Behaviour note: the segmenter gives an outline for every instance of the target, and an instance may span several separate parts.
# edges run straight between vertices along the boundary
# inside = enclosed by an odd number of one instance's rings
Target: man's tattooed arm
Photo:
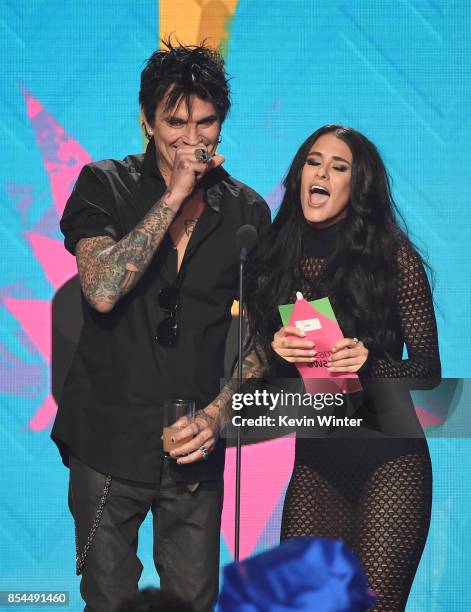
[[[149,211],[139,224],[123,238],[118,242],[107,236],[103,236],[81,239],[78,243],[76,251],[78,269],[83,293],[90,304],[100,312],[109,312],[121,297],[130,291],[141,277],[145,271],[169,227],[176,215],[176,211],[168,206],[168,191]]]
[[[211,419],[218,420],[219,429],[224,428],[230,421],[232,416],[231,405],[232,395],[238,391],[236,376],[238,364],[237,362],[232,372],[232,377],[226,384],[218,395],[213,401],[204,411]],[[262,378],[268,368],[268,362],[262,363],[260,355],[263,355],[263,351],[260,347],[257,351],[253,345],[244,353],[242,364],[242,384],[249,379],[253,379]],[[245,329],[248,330],[248,324],[245,318]]]

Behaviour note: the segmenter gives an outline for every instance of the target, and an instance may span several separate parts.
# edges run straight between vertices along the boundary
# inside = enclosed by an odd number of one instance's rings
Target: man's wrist
[[[211,418],[215,420],[218,420],[220,416],[220,408],[218,404],[212,403],[211,402],[204,410],[205,413]]]
[[[163,197],[161,199],[162,204],[171,210],[176,214],[178,213],[185,199],[183,195],[179,194],[175,191],[167,190]]]

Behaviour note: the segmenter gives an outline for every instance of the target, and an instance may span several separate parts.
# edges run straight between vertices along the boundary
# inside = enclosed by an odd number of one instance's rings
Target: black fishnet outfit
[[[385,392],[367,424],[368,431],[355,438],[334,434],[323,438],[308,439],[297,437],[294,468],[285,499],[281,529],[281,539],[304,535],[339,538],[347,542],[362,562],[371,588],[378,594],[379,600],[371,610],[393,612],[404,610],[425,543],[430,523],[432,488],[432,473],[428,447],[407,390],[401,394]],[[361,376],[364,384],[373,379],[405,379],[410,389],[410,379],[416,379],[419,385],[428,379],[438,380],[440,369],[436,325],[430,288],[422,263],[409,246],[402,246],[398,253],[397,320],[397,345],[386,347],[390,359],[369,356],[365,375]],[[306,281],[300,289],[306,299],[311,300],[329,295],[327,283],[322,277],[326,257],[336,240],[341,239],[342,223],[324,230],[314,230],[305,248],[306,256],[302,263]],[[408,352],[408,359],[401,360],[404,341]]]

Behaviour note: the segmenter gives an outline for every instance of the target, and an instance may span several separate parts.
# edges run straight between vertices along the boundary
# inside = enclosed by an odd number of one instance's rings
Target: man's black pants
[[[113,612],[124,597],[137,590],[143,567],[137,556],[138,531],[150,508],[153,514],[154,540],[154,562],[160,577],[161,588],[170,590],[192,603],[196,612],[208,612],[212,610],[218,591],[220,529],[223,493],[223,481],[203,481],[196,488],[171,481],[166,458],[160,484],[154,486],[112,478],[99,523],[86,556],[80,588],[82,596],[86,603],[85,612]],[[70,465],[69,506],[75,521],[79,554],[85,549],[102,498],[107,478],[71,456]]]

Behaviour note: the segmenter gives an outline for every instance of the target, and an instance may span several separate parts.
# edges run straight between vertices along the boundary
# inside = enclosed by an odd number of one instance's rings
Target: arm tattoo
[[[242,358],[242,386],[246,380],[261,378],[268,368],[268,363],[262,363],[261,358],[263,351],[261,348],[256,349],[254,339],[248,345],[249,347]],[[238,391],[237,386],[236,374],[238,364],[236,364],[232,372],[232,377],[226,384],[211,405],[217,408],[221,428],[230,422],[232,414],[231,407],[231,402],[233,394]],[[246,331],[245,336],[247,341],[249,337],[248,322],[244,316],[245,323],[244,327]],[[243,346],[247,346],[245,341]]]
[[[144,273],[176,214],[173,210],[166,205],[165,200],[167,193],[153,206],[139,224],[123,238],[118,243],[108,236],[102,236],[80,240],[77,247],[77,261],[83,293],[91,305],[99,310],[106,311],[111,310],[118,300],[132,289]]]
[[[139,270],[131,264],[126,264],[126,272],[120,284],[120,288],[125,292],[128,291],[132,284],[133,279],[135,275]]]

